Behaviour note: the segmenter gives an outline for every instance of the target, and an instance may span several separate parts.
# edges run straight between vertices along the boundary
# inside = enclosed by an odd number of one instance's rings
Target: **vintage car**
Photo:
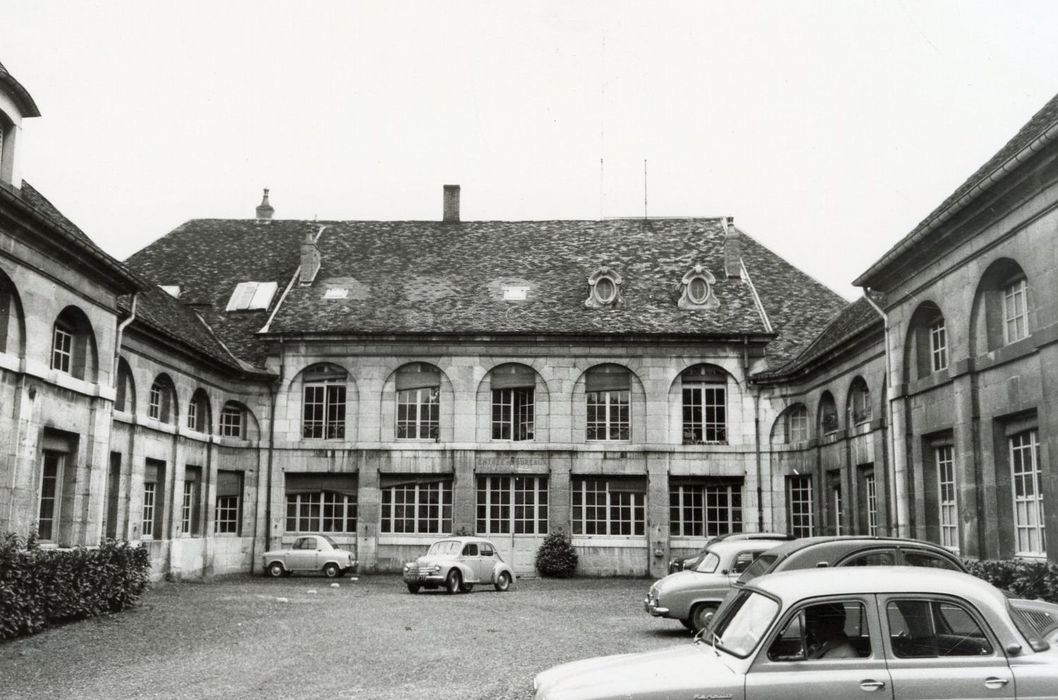
[[[358,563],[353,554],[341,548],[333,539],[325,535],[302,535],[297,537],[290,548],[265,552],[262,556],[262,567],[269,576],[276,577],[302,572],[319,572],[331,579],[356,570]]]
[[[738,583],[745,583],[760,575],[788,570],[817,567],[848,566],[886,566],[893,565],[949,569],[964,572],[966,567],[957,556],[945,548],[931,542],[906,538],[859,536],[821,536],[794,540],[780,545],[758,557],[738,578]]]
[[[797,570],[763,576],[743,586],[718,612],[711,627],[693,643],[649,652],[596,658],[559,665],[537,675],[532,683],[538,700],[603,700],[621,698],[706,698],[739,700],[848,699],[865,695],[902,699],[1055,698],[1058,691],[1058,626],[1040,624],[1040,619],[1058,619],[1058,606],[1047,604],[1047,615],[1028,616],[1022,612],[1023,601],[1011,601],[990,584],[966,574],[949,570],[902,567],[856,567],[836,574],[828,569]]]
[[[722,541],[754,539],[763,539],[787,541],[795,538],[790,534],[765,532],[763,533],[732,533],[716,536],[708,539],[703,547],[696,553],[688,557],[675,557],[670,559],[667,572],[672,573],[686,569],[695,569],[701,561],[710,545]]]
[[[741,573],[760,555],[787,540],[786,539],[728,538],[714,542],[705,549],[695,568],[674,572],[655,582],[650,588],[644,600],[644,608],[650,615],[678,620],[688,629],[697,632],[704,628]]]
[[[493,544],[488,540],[477,537],[449,537],[433,543],[426,554],[413,562],[406,563],[403,569],[403,579],[410,593],[417,593],[421,589],[435,589],[444,586],[448,593],[470,592],[477,583],[491,583],[497,591],[505,592],[509,590],[515,578],[512,568],[504,562]]]

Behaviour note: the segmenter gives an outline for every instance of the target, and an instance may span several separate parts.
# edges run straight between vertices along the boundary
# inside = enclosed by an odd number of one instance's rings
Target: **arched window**
[[[529,441],[534,439],[536,372],[525,364],[509,363],[494,368],[490,373],[490,381],[492,393],[492,402],[491,435],[493,440]]]
[[[932,302],[925,302],[917,308],[910,321],[905,358],[908,379],[921,379],[933,373],[947,369],[949,361],[949,352],[948,331],[943,314],[938,306]]]
[[[1028,337],[1032,330],[1032,290],[1024,271],[1014,260],[1000,259],[991,264],[982,276],[974,302],[971,337],[974,352],[991,351]]]
[[[839,420],[835,402],[832,395],[829,391],[824,391],[821,397],[820,402],[818,416],[819,434],[826,436],[835,433],[839,427]]]
[[[343,440],[345,436],[347,389],[347,374],[345,370],[333,364],[317,364],[306,369],[302,376],[302,437],[306,439],[320,439]]]
[[[21,356],[23,352],[22,345],[24,322],[17,291],[10,279],[0,271],[0,352],[15,354]]]
[[[773,442],[781,444],[791,444],[806,441],[809,437],[809,424],[807,407],[803,404],[797,403],[787,408],[778,419],[773,434]]]
[[[243,439],[247,437],[246,430],[246,410],[244,406],[232,401],[228,401],[223,408],[220,417],[220,435],[223,437],[230,437]]]
[[[96,351],[94,337],[90,323],[84,312],[76,307],[70,306],[63,310],[56,319],[53,330],[50,367],[86,381],[96,381]]]
[[[626,441],[631,439],[631,419],[630,406],[631,376],[628,369],[617,365],[608,364],[589,369],[585,376],[585,385],[587,408],[586,439],[590,441]]]
[[[132,413],[135,413],[136,408],[135,395],[135,386],[131,370],[127,361],[123,358],[119,358],[117,380],[115,404],[115,410]]]
[[[727,374],[721,369],[712,365],[700,364],[685,370],[680,374],[682,402],[682,428],[683,444],[723,444],[727,442]]]
[[[863,377],[856,377],[851,384],[846,409],[848,427],[869,423],[872,418],[872,409],[869,389]]]
[[[155,380],[150,387],[148,399],[148,417],[164,423],[173,423],[173,408],[175,404],[175,389],[172,381],[166,374],[161,374]]]
[[[441,373],[438,368],[426,363],[412,363],[403,366],[396,371],[396,439],[440,440],[440,405]]]
[[[186,424],[187,428],[201,433],[207,433],[211,432],[211,408],[208,396],[204,390],[199,387],[194,393],[188,405],[188,409],[186,419]]]

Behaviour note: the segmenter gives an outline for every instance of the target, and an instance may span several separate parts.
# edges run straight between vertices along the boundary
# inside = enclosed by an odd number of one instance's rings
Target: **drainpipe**
[[[757,488],[758,518],[758,532],[764,532],[763,476],[760,425],[760,387],[755,387],[753,392],[754,404],[754,441]],[[745,383],[748,389],[750,380],[748,349],[748,337],[743,336],[742,361]]]
[[[896,465],[898,449],[896,433],[895,406],[896,397],[892,395],[895,391],[892,356],[890,349],[890,327],[887,313],[879,307],[869,295],[870,288],[864,287],[864,297],[870,305],[883,319],[885,352],[886,374],[890,394],[888,398],[889,418],[888,432],[891,444],[888,463],[889,479],[893,492],[890,501],[890,515],[893,526],[890,536],[900,536],[902,524],[908,522],[907,504],[903,496],[906,492],[904,472],[898,471]]]
[[[269,433],[267,459],[266,491],[265,510],[266,529],[264,547],[267,552],[269,548],[271,533],[271,504],[273,488],[274,448],[275,424],[275,414],[279,387],[281,388],[285,373],[285,347],[280,339],[280,364],[278,378],[269,385],[270,400]],[[251,561],[251,572],[255,563]],[[258,480],[258,488],[260,488],[260,480]],[[255,532],[257,527],[255,523]]]
[[[119,323],[116,330],[115,343],[115,352],[112,375],[114,388],[117,389],[118,385],[118,371],[120,356],[120,350],[124,331],[136,318],[136,314],[138,298],[138,293],[134,292],[132,296],[130,313],[129,317]]]

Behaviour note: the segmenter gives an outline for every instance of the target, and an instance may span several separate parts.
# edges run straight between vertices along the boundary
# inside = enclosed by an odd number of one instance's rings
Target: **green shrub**
[[[1029,560],[984,560],[982,561],[965,561],[968,571],[972,574],[987,581],[998,588],[1008,591],[1020,598],[1040,599],[1058,604],[1058,566],[1041,561]]]
[[[147,588],[150,565],[149,555],[145,547],[108,541],[93,549],[41,550],[32,535],[24,541],[12,533],[0,537],[0,640],[37,632],[52,624],[120,611],[135,604]]]
[[[578,561],[578,556],[569,539],[562,532],[556,532],[548,535],[537,551],[535,563],[537,570],[541,576],[548,577],[567,578],[574,575]]]

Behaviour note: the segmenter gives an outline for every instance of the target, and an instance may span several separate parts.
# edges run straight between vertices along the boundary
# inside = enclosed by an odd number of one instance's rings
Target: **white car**
[[[638,698],[670,698],[714,700],[844,700],[864,696],[905,700],[975,700],[979,698],[1058,698],[1058,605],[1012,600],[986,582],[961,572],[907,567],[853,567],[798,570],[762,576],[737,590],[716,614],[712,625],[692,644],[650,652],[596,658],[559,665],[536,676],[533,686],[538,700],[600,700]]]
[[[265,552],[262,556],[262,565],[266,573],[274,578],[295,573],[318,572],[329,578],[334,578],[356,570],[358,563],[353,554],[343,549],[332,539],[325,535],[303,535],[297,537],[290,548]]]
[[[423,589],[432,590],[443,586],[448,593],[470,592],[475,584],[492,584],[497,591],[504,592],[509,590],[514,581],[514,573],[510,566],[504,562],[493,544],[488,540],[479,537],[465,536],[454,536],[435,541],[425,555],[404,565],[402,577],[409,592],[414,594]]]

